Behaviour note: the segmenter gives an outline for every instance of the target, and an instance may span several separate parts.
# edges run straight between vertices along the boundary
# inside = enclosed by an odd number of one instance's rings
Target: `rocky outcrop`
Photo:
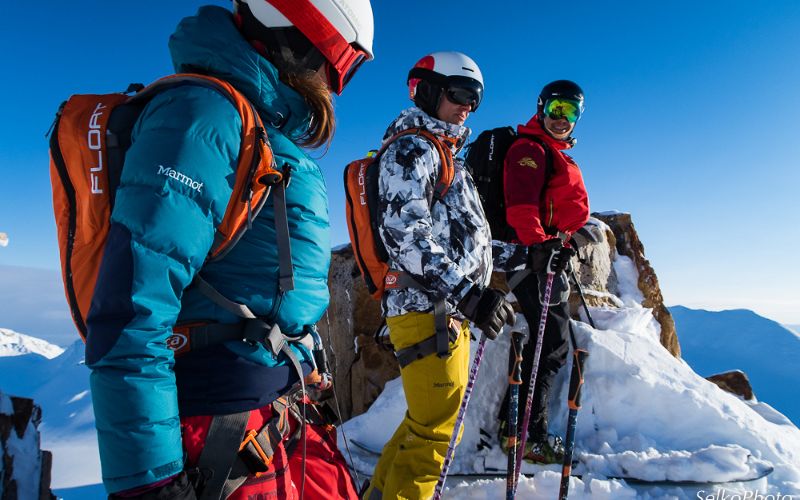
[[[386,382],[398,376],[399,369],[393,354],[376,342],[375,334],[381,325],[380,304],[369,296],[354,260],[352,250],[349,245],[333,251],[329,280],[331,299],[329,310],[318,326],[322,336],[327,343],[343,419],[363,413],[380,394]],[[619,254],[631,259],[638,272],[638,288],[643,298],[643,306],[653,309],[654,316],[661,325],[661,344],[677,357],[680,352],[673,320],[664,303],[655,273],[644,255],[644,250],[628,214],[597,214],[576,238],[579,245],[579,256],[573,262],[577,278],[581,284],[587,304],[591,306],[622,307],[619,278],[613,264]],[[573,317],[584,320],[580,296],[574,290],[569,300]],[[495,273],[492,279],[493,286],[507,289],[503,273]]]
[[[336,384],[336,393],[344,420],[363,413],[382,391],[386,382],[399,376],[399,368],[392,352],[378,344],[374,336],[382,323],[380,303],[370,297],[354,261],[352,250],[349,245],[333,251],[328,283],[331,294],[330,306],[318,327],[322,338],[327,341],[328,355]]]
[[[740,397],[747,401],[752,401],[755,396],[748,377],[745,373],[739,370],[736,370],[714,375],[707,377],[706,379],[714,383],[719,387],[724,390]]]
[[[0,500],[25,500],[29,499],[50,500],[56,498],[50,490],[52,456],[50,452],[40,450],[40,438],[38,427],[41,421],[41,410],[31,399],[12,397],[0,393]]]
[[[661,326],[661,344],[675,356],[680,358],[680,348],[673,318],[664,304],[663,298],[655,272],[644,254],[644,247],[634,227],[630,214],[624,213],[615,213],[611,214],[593,214],[593,216],[605,222],[613,231],[616,249],[619,253],[632,259],[638,272],[638,286],[644,297],[643,306],[653,310],[653,315]]]

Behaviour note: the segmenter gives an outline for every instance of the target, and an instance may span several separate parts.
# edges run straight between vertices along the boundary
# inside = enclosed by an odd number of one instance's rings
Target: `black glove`
[[[505,298],[505,294],[498,290],[490,288],[482,288],[474,284],[457,306],[458,310],[468,319],[477,325],[487,337],[493,340],[501,333],[505,324],[514,325],[515,321],[515,313],[512,306]]]
[[[125,496],[113,494],[109,495],[109,500],[196,500],[197,498],[193,487],[188,478],[186,472],[182,472],[169,483],[159,487],[147,490],[138,495],[132,496]]]
[[[529,265],[530,269],[537,273],[546,272],[551,269],[556,274],[560,273],[566,269],[572,257],[576,255],[575,249],[568,247],[564,247],[562,242],[559,238],[554,238],[541,243],[530,246],[528,251]],[[550,267],[548,270],[548,263]]]

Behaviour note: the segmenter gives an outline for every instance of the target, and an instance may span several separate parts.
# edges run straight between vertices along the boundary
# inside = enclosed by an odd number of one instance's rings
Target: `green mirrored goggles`
[[[554,98],[549,100],[545,103],[543,111],[545,115],[554,120],[563,119],[567,119],[570,123],[574,123],[579,119],[583,109],[582,102],[576,100],[563,98]]]

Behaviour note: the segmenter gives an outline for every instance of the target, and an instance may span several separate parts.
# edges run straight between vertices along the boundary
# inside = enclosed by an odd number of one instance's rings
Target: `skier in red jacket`
[[[507,151],[504,166],[504,188],[507,223],[515,231],[515,242],[529,247],[529,268],[532,272],[513,290],[532,333],[523,350],[522,374],[529,374],[532,367],[548,262],[556,273],[553,286],[537,376],[527,442],[523,456],[528,461],[542,463],[562,462],[564,449],[560,437],[548,433],[547,403],[549,390],[556,373],[564,363],[568,351],[569,317],[568,303],[569,287],[565,270],[575,252],[568,244],[570,236],[587,222],[589,217],[588,197],[578,165],[563,151],[572,147],[576,141],[572,136],[577,121],[584,108],[584,93],[576,83],[560,79],[545,86],[539,96],[537,113],[527,124],[518,126],[519,137]],[[503,447],[507,449],[508,392],[500,411],[500,436]],[[529,379],[524,375],[520,394],[527,394]],[[520,405],[520,413],[524,412],[524,405]]]

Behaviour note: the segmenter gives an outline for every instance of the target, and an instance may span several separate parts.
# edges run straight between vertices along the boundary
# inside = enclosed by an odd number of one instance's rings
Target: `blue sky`
[[[675,2],[551,2],[414,1],[374,2],[376,24],[375,61],[366,65],[337,101],[339,131],[330,152],[319,160],[329,182],[333,245],[347,242],[341,174],[344,165],[377,145],[386,125],[409,103],[405,86],[406,73],[419,57],[436,50],[462,50],[478,62],[486,79],[486,97],[479,111],[466,122],[475,130],[526,121],[534,111],[537,91],[551,79],[575,79],[587,93],[587,111],[575,130],[579,141],[573,153],[584,172],[593,211],[629,211],[659,278],[667,303],[714,309],[745,307],[782,322],[800,324],[800,271],[793,254],[800,244],[797,227],[800,149],[795,118],[800,112],[800,3],[788,0],[759,3],[741,1]],[[45,133],[60,102],[71,94],[124,90],[129,82],[147,82],[173,71],[165,41],[179,20],[205,2],[137,2],[134,9],[108,1],[60,2],[46,0],[33,9],[23,2],[0,2],[0,47],[4,48],[3,111],[0,123],[0,230],[9,233],[10,246],[0,249],[0,264],[54,269],[59,268],[51,201]]]

